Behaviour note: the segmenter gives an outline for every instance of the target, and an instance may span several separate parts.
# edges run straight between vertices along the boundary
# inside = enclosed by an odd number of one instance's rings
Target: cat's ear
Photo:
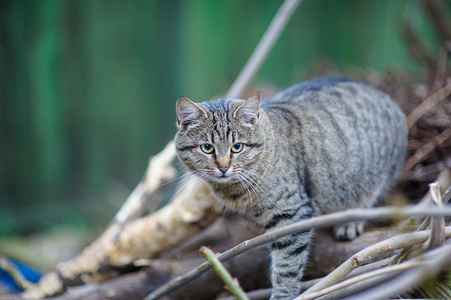
[[[179,128],[183,128],[187,126],[196,122],[198,118],[203,117],[208,117],[207,112],[200,106],[189,99],[185,97],[180,97],[177,102],[176,105],[177,120],[177,124]]]
[[[260,105],[262,99],[260,93],[256,92],[248,98],[234,111],[233,116],[234,117],[241,118],[246,122],[251,124],[255,124],[258,122]]]

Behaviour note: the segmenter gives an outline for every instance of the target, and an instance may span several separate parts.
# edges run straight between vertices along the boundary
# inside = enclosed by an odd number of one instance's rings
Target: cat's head
[[[265,138],[264,126],[261,125],[262,113],[260,108],[261,98],[260,93],[256,93],[246,100],[234,99],[224,99],[197,104],[184,97],[180,98],[176,105],[178,131],[175,138],[176,147],[180,159],[190,170],[200,177],[210,182],[223,183],[238,182],[255,172],[263,153]]]

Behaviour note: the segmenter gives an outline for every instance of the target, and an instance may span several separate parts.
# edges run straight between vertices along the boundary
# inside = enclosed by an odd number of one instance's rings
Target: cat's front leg
[[[312,231],[309,231],[284,237],[275,242],[271,246],[271,256],[272,260],[271,265],[272,270],[271,278],[273,289],[271,297],[271,300],[292,299],[299,295],[300,289],[300,282],[307,259],[309,254]]]

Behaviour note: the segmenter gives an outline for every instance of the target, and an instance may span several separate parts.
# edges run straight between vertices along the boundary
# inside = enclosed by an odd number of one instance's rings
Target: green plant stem
[[[252,239],[247,240],[232,248],[222,253],[218,258],[219,261],[223,262],[251,249],[274,241],[281,237],[295,233],[303,232],[315,228],[323,228],[334,225],[366,220],[396,219],[414,216],[443,215],[451,215],[451,208],[445,207],[441,208],[419,207],[405,206],[407,207],[383,207],[368,209],[352,209],[344,211],[316,217],[298,222],[267,232]],[[205,262],[192,270],[171,280],[148,295],[144,300],[152,300],[160,298],[163,295],[197,278],[210,269],[210,264]]]
[[[199,253],[206,258],[216,272],[221,278],[227,287],[228,290],[239,300],[247,300],[249,299],[244,292],[240,286],[237,280],[234,280],[230,274],[217,258],[217,257],[212,250],[204,246],[200,248]]]

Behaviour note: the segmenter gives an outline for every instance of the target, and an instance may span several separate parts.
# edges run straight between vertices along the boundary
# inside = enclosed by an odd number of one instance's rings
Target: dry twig
[[[432,195],[433,192],[431,188],[429,191],[418,204],[417,207],[422,207],[431,205],[431,200],[436,203],[439,200],[432,200],[433,196],[434,198],[440,197],[441,196],[436,194],[441,192],[443,190],[446,196],[449,189],[445,191],[446,186],[451,186],[451,173],[449,169],[444,169],[439,175],[436,182],[432,184],[434,187],[436,195]],[[400,251],[396,256],[392,262],[392,264],[397,264],[404,260],[411,251],[413,247],[407,247]],[[424,219],[417,229],[417,231],[421,231],[427,229],[431,222],[431,218],[429,216]],[[403,222],[403,227],[407,229],[407,225],[414,219],[410,217],[410,219]],[[449,199],[442,198],[441,202],[444,206],[447,204]],[[444,227],[444,223],[440,226]]]
[[[424,248],[427,249],[433,249],[438,247],[442,245],[444,240],[445,220],[443,216],[436,216],[431,218],[431,235],[427,242],[425,243]],[[440,189],[438,183],[434,183],[430,185],[430,192],[435,205],[438,207],[443,207],[444,203],[441,196]]]
[[[119,275],[117,268],[129,265],[136,259],[152,257],[160,253],[164,250],[179,244],[211,224],[222,211],[221,207],[211,200],[210,189],[203,184],[195,185],[191,182],[171,203],[155,213],[124,224],[114,223],[103,233],[101,237],[83,250],[78,256],[67,262],[60,263],[54,272],[46,274],[35,288],[28,289],[22,296],[26,299],[37,299],[54,294],[70,286],[78,285],[106,280]]]
[[[187,187],[175,198],[174,202],[155,214],[142,218],[149,201],[155,204],[159,197],[161,183],[169,180],[174,174],[170,163],[175,156],[173,141],[163,150],[167,155],[152,160],[146,172],[145,178],[138,185],[117,214],[112,223],[101,236],[74,259],[68,262],[58,265],[55,272],[47,274],[38,289],[30,289],[28,295],[40,297],[62,291],[67,285],[75,285],[116,276],[115,267],[131,263],[134,259],[153,256],[179,243],[210,224],[220,213],[220,208],[215,205],[209,192],[203,185],[195,185],[193,181],[188,182]],[[279,29],[275,29],[270,41],[263,42],[266,36],[271,36],[268,30],[243,71],[226,95],[236,97],[262,63],[267,53],[274,43],[281,29],[300,0],[287,0],[284,4],[285,8],[292,4],[291,11],[286,12],[285,20],[279,23]],[[223,253],[220,257],[225,260],[259,245],[273,241],[287,232],[291,232],[297,226],[292,226],[285,232],[272,232],[243,243]],[[379,209],[371,217],[365,212],[359,215],[359,211],[354,211],[334,220],[325,219],[315,220],[308,225],[300,224],[296,230],[307,230],[314,226],[319,228],[328,225],[352,220],[386,218],[389,214],[384,216]],[[451,94],[451,83],[432,95],[408,117],[409,128],[431,108]],[[412,168],[438,145],[448,139],[451,132],[447,129],[438,136],[436,142],[431,141],[418,151],[418,155],[408,161],[408,169]],[[412,43],[420,47],[415,47],[431,67],[436,61],[427,46],[418,41],[416,36],[407,28]],[[425,211],[434,212],[437,217],[437,209],[430,208],[412,209],[402,216],[412,213],[423,216]],[[444,193],[444,198],[451,197],[451,193]],[[393,210],[392,216],[399,214]],[[265,44],[265,50],[260,44]],[[160,161],[164,165],[157,165]],[[201,274],[205,270],[200,268]],[[443,210],[447,213],[448,207]]]
[[[139,218],[143,216],[146,208],[149,204],[149,202],[153,202],[155,208],[161,193],[161,188],[165,182],[172,180],[175,176],[176,172],[171,164],[175,157],[176,156],[174,142],[171,140],[161,152],[154,156],[149,161],[148,168],[146,169],[144,178],[135,188],[116,214],[113,220],[113,223],[125,223]]]
[[[372,272],[359,275],[333,285],[307,295],[301,295],[294,299],[297,300],[311,300],[336,291],[345,288],[363,281],[367,281],[376,277],[384,275],[393,276],[393,272],[395,274],[424,264],[424,262],[411,261],[400,265],[391,266],[379,269]]]
[[[267,232],[250,240],[247,240],[219,255],[218,260],[222,262],[227,260],[253,248],[275,241],[284,236],[309,230],[313,228],[322,228],[340,224],[365,220],[376,220],[391,218],[404,218],[412,216],[424,216],[431,215],[436,216],[447,215],[451,215],[451,208],[441,208],[440,210],[436,208],[396,207],[383,207],[365,210],[361,209],[354,209],[320,216],[305,220]],[[198,277],[211,268],[207,262],[200,265],[194,269],[172,280],[151,293],[145,300],[157,299],[162,296]]]
[[[279,9],[251,56],[241,72],[225,96],[229,98],[239,97],[243,90],[255,74],[262,64],[285,27],[285,26],[301,1],[302,0],[285,0],[281,7]]]
[[[171,246],[175,246],[210,224],[219,214],[220,210],[214,200],[208,188],[203,184],[196,185],[196,181],[192,179],[188,181],[185,188],[176,196],[173,202],[157,213],[141,219],[148,202],[148,194],[153,193],[158,194],[162,183],[168,180],[174,173],[169,165],[175,156],[174,142],[170,142],[159,159],[151,160],[144,180],[137,186],[115,217],[112,223],[99,238],[86,248],[75,258],[56,267],[56,271],[46,274],[36,288],[29,289],[22,296],[26,298],[40,298],[60,292],[68,285],[77,285],[89,282],[107,279],[118,274],[102,274],[98,271],[102,268],[131,263],[133,259],[145,258],[157,254]],[[238,96],[239,91],[245,86],[261,65],[267,54],[274,44],[300,0],[286,0],[277,17],[265,34],[262,41],[255,50],[256,55],[246,64],[246,78],[240,76],[229,91],[228,95]],[[179,227],[180,221],[185,225]]]
[[[322,280],[301,295],[305,296],[320,291],[340,281],[348,274],[357,267],[379,260],[381,253],[385,253],[423,243],[430,237],[430,231],[419,232],[409,233],[397,236],[378,243],[362,250],[348,259],[347,261],[342,264]],[[446,232],[448,236],[451,236],[451,227],[449,227]]]
[[[437,274],[442,269],[451,263],[451,246],[447,245],[427,252],[424,259],[428,261],[428,263],[404,273],[394,280],[392,280],[361,293],[348,298],[346,300],[358,300],[363,299],[370,300],[385,299],[392,296],[397,293],[413,286],[432,275]]]
[[[423,102],[407,117],[407,120],[408,128],[410,128],[427,112],[441,101],[445,99],[451,94],[451,83],[447,84],[447,85],[440,89],[430,96]]]
[[[0,270],[7,272],[18,286],[24,289],[29,288],[30,288],[35,285],[34,284],[26,279],[12,262],[11,262],[5,257],[1,254],[0,255]]]
[[[403,168],[407,171],[413,169],[414,166],[421,161],[431,152],[439,145],[441,144],[451,137],[451,128],[448,128],[440,134],[434,138],[422,147],[421,148],[416,150],[414,155],[405,163],[405,167]]]

